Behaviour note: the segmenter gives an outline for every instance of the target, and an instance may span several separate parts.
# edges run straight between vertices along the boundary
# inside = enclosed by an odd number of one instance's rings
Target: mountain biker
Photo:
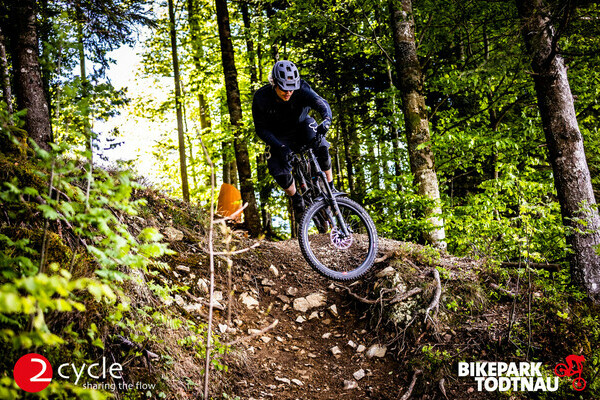
[[[333,179],[329,149],[330,145],[324,137],[331,124],[332,114],[329,104],[321,97],[300,77],[297,67],[291,61],[283,60],[275,63],[269,76],[270,85],[265,85],[256,92],[253,99],[252,111],[256,133],[269,147],[267,165],[270,173],[278,184],[290,198],[298,221],[305,208],[301,197],[297,191],[294,180],[291,173],[292,169],[290,162],[293,151],[298,151],[302,146],[309,145],[313,149],[321,168],[325,173],[330,186],[334,190]],[[312,108],[321,114],[322,121],[319,125],[308,113]]]

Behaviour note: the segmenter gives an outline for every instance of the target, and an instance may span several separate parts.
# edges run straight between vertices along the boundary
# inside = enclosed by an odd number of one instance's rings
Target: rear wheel
[[[357,279],[369,270],[373,263],[376,255],[378,239],[376,229],[372,220],[366,211],[357,203],[347,198],[336,198],[341,215],[349,231],[349,236],[344,236],[340,229],[329,220],[334,214],[324,200],[316,202],[306,210],[300,223],[299,236],[300,247],[305,258],[316,271],[329,278],[340,281]],[[317,222],[325,217],[328,221],[324,227]]]

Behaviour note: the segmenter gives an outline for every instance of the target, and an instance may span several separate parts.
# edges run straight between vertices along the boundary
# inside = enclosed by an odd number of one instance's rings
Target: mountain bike
[[[377,252],[378,238],[373,220],[362,206],[347,197],[346,193],[330,190],[325,174],[321,169],[311,147],[305,146],[293,155],[291,162],[293,175],[297,188],[303,199],[306,207],[299,223],[298,238],[302,254],[314,270],[328,278],[340,281],[355,280],[365,274],[373,264]]]

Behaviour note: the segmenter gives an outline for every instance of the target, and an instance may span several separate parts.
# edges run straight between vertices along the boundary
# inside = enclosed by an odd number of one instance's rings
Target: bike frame
[[[325,189],[324,191],[320,188],[314,191],[317,195],[311,200],[316,201],[324,200],[333,211],[334,215],[330,215],[330,211],[327,210],[328,217],[334,228],[338,228],[343,237],[350,237],[350,232],[342,216],[335,197],[347,195],[342,192],[333,193],[327,181],[325,172],[321,168],[312,149],[307,148],[299,151],[298,154],[296,170],[301,181],[297,183],[304,192],[308,186],[302,169],[298,167],[302,164],[309,163],[311,174],[310,178],[315,177],[319,179]],[[317,184],[312,187],[320,187]]]

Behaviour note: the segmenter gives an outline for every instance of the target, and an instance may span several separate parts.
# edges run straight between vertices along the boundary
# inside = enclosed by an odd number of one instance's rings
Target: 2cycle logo
[[[16,363],[13,371],[16,384],[23,390],[29,392],[39,392],[45,389],[51,382],[53,378],[53,370],[51,364],[44,356],[35,353],[31,353],[21,357]],[[118,363],[114,363],[107,367],[105,357],[102,357],[102,364],[98,363],[94,363],[89,365],[83,364],[79,366],[73,363],[64,363],[58,366],[57,371],[59,377],[69,380],[73,377],[76,386],[86,372],[88,377],[95,379],[106,379],[109,374],[112,378],[121,379],[122,365]],[[85,383],[84,387],[93,387]]]
[[[544,377],[541,371],[542,362],[488,362],[484,361],[478,362],[458,362],[458,377],[473,377],[476,383],[478,391],[506,391],[511,390],[516,392],[543,391],[558,391],[560,377],[573,377],[572,384],[573,389],[580,391],[584,390],[587,382],[581,377],[583,369],[584,356],[578,355],[568,355],[563,363],[557,364],[554,370],[556,377]]]

